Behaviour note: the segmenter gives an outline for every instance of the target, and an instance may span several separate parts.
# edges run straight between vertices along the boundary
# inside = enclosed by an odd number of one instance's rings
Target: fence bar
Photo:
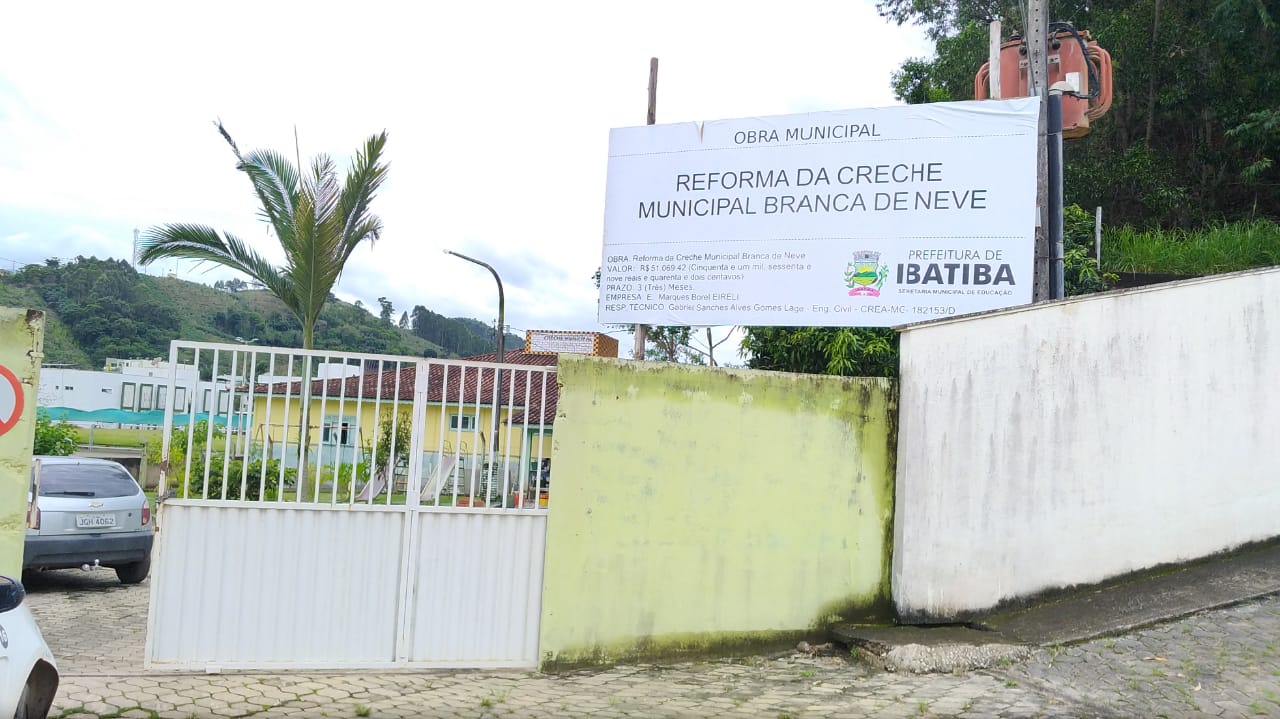
[[[171,469],[169,465],[172,441],[172,433],[170,429],[173,423],[174,407],[176,400],[176,380],[178,368],[178,347],[177,343],[171,343],[169,358],[170,368],[166,403],[164,410],[163,430],[161,441],[161,478],[157,496],[162,499],[167,495],[169,478],[171,474]]]

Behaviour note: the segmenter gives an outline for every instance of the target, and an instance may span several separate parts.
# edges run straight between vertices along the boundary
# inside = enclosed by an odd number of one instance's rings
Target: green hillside
[[[44,362],[90,369],[101,368],[106,357],[129,358],[167,356],[173,339],[216,342],[256,339],[259,346],[300,347],[301,326],[284,305],[267,291],[251,289],[226,290],[175,278],[143,276],[127,262],[81,257],[67,264],[52,259],[41,265],[28,265],[12,275],[0,276],[0,305],[38,308],[47,312]],[[366,308],[330,298],[316,326],[315,345],[319,349],[399,355],[454,357],[492,351],[492,328],[473,320],[440,319],[425,326],[402,328],[380,319]],[[428,329],[441,340],[428,339]],[[236,288],[248,287],[235,281]]]
[[[40,308],[46,309],[46,321],[44,341],[44,364],[63,364],[78,367],[86,367],[90,365],[89,356],[83,351],[57,313],[49,310],[37,292],[27,288],[15,286],[6,281],[9,278],[0,278],[0,306]]]

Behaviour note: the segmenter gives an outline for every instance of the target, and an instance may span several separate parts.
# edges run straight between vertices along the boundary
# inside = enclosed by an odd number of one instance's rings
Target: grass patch
[[[1164,273],[1182,275],[1208,275],[1256,268],[1280,264],[1280,224],[1264,220],[1215,225],[1194,231],[1176,230],[1155,230],[1141,231],[1128,227],[1115,228],[1104,234],[1102,255],[1104,270],[1112,272]]]
[[[83,445],[142,448],[149,443],[159,443],[162,439],[162,431],[158,429],[131,429],[75,427],[77,443]]]

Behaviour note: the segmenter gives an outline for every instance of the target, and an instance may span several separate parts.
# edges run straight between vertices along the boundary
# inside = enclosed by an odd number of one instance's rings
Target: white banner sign
[[[960,102],[616,129],[611,132],[599,321],[607,324],[817,326],[887,326],[1030,303],[1032,288],[1038,105],[1036,97],[1003,101]]]

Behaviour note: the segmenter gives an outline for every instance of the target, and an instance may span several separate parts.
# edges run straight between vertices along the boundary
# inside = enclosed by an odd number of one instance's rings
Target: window
[[[187,398],[187,388],[179,386],[175,388],[175,411],[186,412],[187,410],[186,404]]]
[[[204,389],[202,397],[202,411],[208,414],[211,410],[212,404],[211,400],[212,390],[208,389]]]
[[[40,497],[55,497],[59,496],[97,498],[128,497],[139,493],[139,486],[123,467],[106,465],[70,463],[56,463],[42,465],[40,479]],[[34,483],[34,469],[31,482]]]
[[[223,389],[225,390],[219,390],[218,394],[217,413],[222,414],[228,413],[229,407],[230,391]]]
[[[355,428],[354,417],[339,417],[331,415],[325,417],[322,433],[322,442],[325,444],[347,446],[353,446],[355,441]]]
[[[121,392],[120,409],[128,411],[133,411],[135,407],[136,383],[126,382],[121,384]]]
[[[168,387],[163,385],[156,386],[155,395],[155,405],[157,409],[165,409],[166,405],[167,393]]]
[[[452,430],[473,431],[476,425],[476,418],[474,414],[458,415],[460,414],[451,414],[449,428]]]
[[[154,397],[155,386],[149,385],[140,385],[139,400],[139,410],[151,410]]]

